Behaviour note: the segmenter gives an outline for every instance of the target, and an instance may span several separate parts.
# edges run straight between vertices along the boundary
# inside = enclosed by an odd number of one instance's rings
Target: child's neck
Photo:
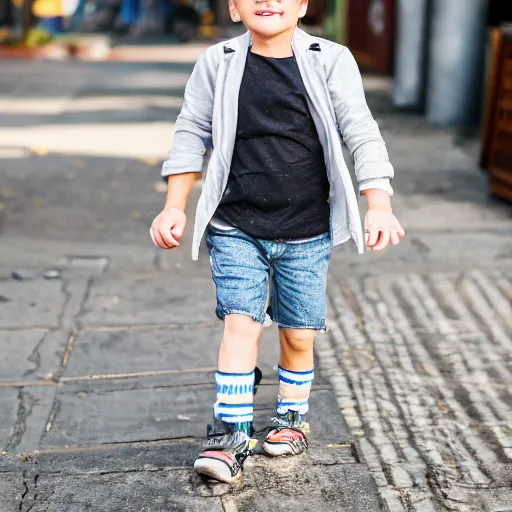
[[[252,44],[251,52],[265,57],[282,58],[293,56],[292,43],[293,36],[295,31],[295,27],[273,37],[263,36],[257,33],[251,32]]]

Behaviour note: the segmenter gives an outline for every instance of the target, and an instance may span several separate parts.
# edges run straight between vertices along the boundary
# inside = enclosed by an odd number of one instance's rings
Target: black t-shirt
[[[295,58],[268,58],[249,52],[240,90],[237,132],[231,170],[225,192],[215,216],[256,238],[292,240],[311,237],[329,231],[330,208],[328,203],[329,187],[323,151],[307,102],[307,94]]]

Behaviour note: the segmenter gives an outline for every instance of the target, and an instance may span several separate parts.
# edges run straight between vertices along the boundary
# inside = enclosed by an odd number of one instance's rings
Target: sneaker
[[[225,483],[233,483],[241,477],[244,462],[252,453],[257,441],[252,439],[247,433],[241,430],[234,430],[228,425],[224,423],[224,428],[228,432],[218,433],[209,433],[205,448],[194,463],[194,468],[197,473]]]
[[[290,411],[285,415],[281,415],[271,419],[276,426],[267,435],[262,448],[269,456],[298,455],[306,450],[308,445],[307,438],[309,434],[309,424],[301,420],[298,412],[294,411]]]

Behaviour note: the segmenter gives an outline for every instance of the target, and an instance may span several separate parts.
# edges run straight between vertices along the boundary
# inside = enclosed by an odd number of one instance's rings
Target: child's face
[[[306,15],[307,7],[307,0],[230,0],[230,10],[233,21],[237,22],[242,21],[247,28],[252,32],[262,36],[272,37],[284,32],[296,26],[299,19]]]

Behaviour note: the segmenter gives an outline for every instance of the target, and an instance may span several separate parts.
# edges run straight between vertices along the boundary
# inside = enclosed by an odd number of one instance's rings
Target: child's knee
[[[242,341],[246,343],[257,343],[263,326],[249,316],[241,314],[231,314],[225,316],[224,323],[224,340],[238,342]]]
[[[315,331],[307,329],[281,329],[280,332],[281,342],[290,350],[297,352],[303,352],[310,351],[313,347],[315,336]]]

